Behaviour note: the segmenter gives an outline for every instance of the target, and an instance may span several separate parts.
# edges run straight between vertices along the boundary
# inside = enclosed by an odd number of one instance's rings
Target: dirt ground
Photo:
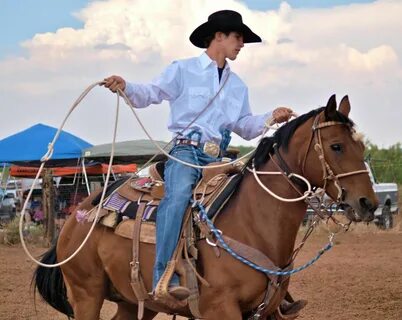
[[[380,231],[374,226],[358,225],[345,234],[339,234],[336,238],[334,248],[322,256],[318,262],[308,269],[292,277],[291,286],[291,291],[296,298],[308,299],[309,303],[299,319],[306,320],[352,320],[356,319],[377,320],[381,319],[390,320],[402,320],[402,224],[400,216],[399,221],[393,230],[387,231]],[[35,266],[26,256],[20,245],[12,246],[0,245],[0,319],[32,319],[39,320],[62,319],[66,318],[41,301],[39,297],[34,301],[30,283]],[[321,226],[308,242],[297,260],[296,265],[300,265],[312,258],[327,241],[326,233]],[[115,309],[113,304],[106,302],[102,310],[101,319],[110,319]],[[47,249],[31,247],[32,252],[37,256]],[[157,319],[170,319],[170,317],[161,315]]]

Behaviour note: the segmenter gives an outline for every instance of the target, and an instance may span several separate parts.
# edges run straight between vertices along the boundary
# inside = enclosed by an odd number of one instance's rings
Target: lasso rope
[[[311,191],[311,185],[307,179],[302,176],[299,175],[294,173],[289,174],[288,177],[289,179],[293,176],[298,178],[303,181],[306,185],[307,189],[301,197],[290,199],[284,198],[279,196],[265,186],[262,182],[258,176],[258,174],[263,175],[284,175],[282,174],[284,173],[280,172],[256,171],[255,167],[253,162],[253,164],[252,169],[248,168],[246,169],[251,172],[252,172],[255,179],[262,189],[264,190],[277,200],[284,202],[296,202],[304,200],[308,197],[313,195],[316,194]]]
[[[42,163],[34,180],[23,206],[19,223],[19,233],[22,245],[24,250],[30,259],[39,265],[45,267],[58,267],[68,262],[79,253],[88,240],[94,229],[98,219],[101,206],[98,206],[94,219],[87,235],[79,247],[75,250],[73,254],[61,262],[54,264],[44,264],[33,257],[30,253],[26,245],[23,234],[23,229],[24,215],[28,202],[32,195],[33,189],[43,169],[46,162],[52,157],[54,149],[54,145],[58,138],[67,120],[78,105],[94,87],[104,84],[106,81],[100,81],[89,86],[77,99],[69,110],[51,143],[49,143],[48,150],[41,159]],[[111,171],[111,167],[113,162],[115,141],[117,129],[119,109],[119,95],[123,97],[125,101],[132,111],[139,124],[149,139],[161,153],[167,156],[168,158],[187,166],[199,169],[210,168],[218,168],[233,165],[248,157],[254,153],[255,148],[244,156],[229,162],[225,162],[221,164],[205,166],[196,165],[181,160],[167,153],[152,137],[146,129],[135,111],[135,107],[122,90],[119,88],[116,94],[117,98],[116,115],[110,159],[106,179],[101,198],[100,203],[103,203]],[[282,202],[284,198],[279,197],[262,184],[257,174],[282,174],[278,172],[257,172],[253,168],[253,173],[257,181],[263,188],[267,192]],[[266,121],[266,124],[260,138],[261,140],[270,129],[277,129],[273,125],[275,121],[271,118]],[[303,177],[296,175],[306,183],[310,191],[311,187],[307,180]],[[300,201],[291,198],[290,201]],[[299,199],[305,199],[306,195]],[[173,141],[172,139],[169,143]]]
[[[122,90],[118,88],[118,93],[122,96],[134,115],[142,129],[149,139],[160,152],[170,159],[178,162],[189,167],[200,169],[209,168],[219,168],[227,166],[234,165],[244,159],[250,157],[255,151],[256,147],[248,153],[239,158],[229,162],[223,162],[222,164],[218,164],[205,166],[198,165],[186,162],[171,155],[158,144],[152,137],[149,133],[140,119],[137,113],[133,104]],[[312,195],[311,189],[311,185],[307,179],[297,174],[293,173],[289,175],[289,177],[294,176],[302,180],[307,186],[307,190],[303,196],[296,198],[292,199],[288,199],[281,197],[277,195],[266,187],[261,181],[258,176],[258,174],[265,175],[280,175],[284,174],[280,172],[262,171],[256,171],[253,165],[253,169],[247,169],[252,172],[257,182],[263,189],[265,191],[278,200],[285,202],[295,202],[303,200]],[[270,129],[277,129],[273,118],[269,118],[266,122],[265,127],[260,137],[259,142],[265,136]],[[168,144],[172,142],[175,139],[172,139]],[[294,112],[292,115],[297,116]],[[139,171],[146,166],[144,165]]]
[[[137,121],[144,132],[155,147],[163,154],[168,158],[178,162],[189,167],[198,169],[211,168],[219,168],[233,165],[239,162],[253,154],[256,148],[255,148],[248,153],[239,158],[229,162],[224,162],[220,164],[211,165],[205,166],[198,165],[187,162],[177,158],[171,155],[158,144],[152,137],[140,119],[136,111],[135,112],[135,107],[133,103],[129,100],[125,93],[120,89],[118,89],[118,93],[122,96],[126,103],[130,108]],[[260,136],[262,139],[268,131],[270,129],[274,128],[272,125],[272,120],[274,119],[270,119],[267,121],[270,125],[266,126]],[[172,139],[168,144],[172,143],[174,139]]]
[[[88,87],[73,104],[57,132],[52,142],[49,144],[47,153],[41,159],[42,163],[34,180],[23,206],[21,213],[19,224],[19,233],[23,249],[31,260],[40,266],[49,268],[58,267],[66,263],[75,257],[87,242],[96,225],[101,207],[100,205],[96,212],[94,220],[89,230],[87,235],[79,247],[75,250],[73,254],[61,262],[54,264],[45,264],[33,257],[29,251],[26,245],[23,234],[23,224],[25,211],[29,200],[33,192],[33,188],[41,173],[45,164],[51,157],[53,153],[53,148],[68,118],[76,107],[91,90],[96,86],[103,82],[98,82]],[[113,141],[111,149],[111,154],[105,184],[100,201],[103,202],[110,176],[114,153],[114,148],[117,129],[119,110],[119,97],[117,94],[117,101],[115,123],[113,137]]]

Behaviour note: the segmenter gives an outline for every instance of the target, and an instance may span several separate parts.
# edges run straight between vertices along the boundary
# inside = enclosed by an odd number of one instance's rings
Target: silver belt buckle
[[[212,157],[218,157],[220,153],[220,148],[218,144],[211,142],[205,142],[203,148],[203,152],[211,156]]]

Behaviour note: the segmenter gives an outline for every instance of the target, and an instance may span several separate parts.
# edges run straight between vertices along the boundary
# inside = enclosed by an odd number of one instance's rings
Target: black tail
[[[74,318],[73,310],[67,299],[66,289],[62,274],[60,267],[49,268],[38,266],[33,276],[33,283],[37,290],[44,300],[57,310],[61,312],[69,317]],[[41,260],[42,263],[53,264],[57,262],[56,245],[54,245],[51,249],[44,254]]]

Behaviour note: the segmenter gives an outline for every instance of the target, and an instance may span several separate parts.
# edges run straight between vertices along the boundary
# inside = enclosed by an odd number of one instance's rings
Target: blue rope
[[[195,205],[197,205],[201,213],[200,218],[201,216],[202,221],[206,221],[209,227],[214,235],[221,245],[223,249],[235,258],[243,263],[256,270],[269,275],[284,276],[292,275],[301,271],[307,268],[316,262],[325,252],[329,250],[333,247],[332,240],[323,248],[319,251],[316,257],[315,257],[305,264],[297,268],[287,271],[279,271],[267,269],[263,267],[259,266],[248,260],[239,255],[230,248],[226,243],[222,237],[218,229],[216,229],[212,222],[208,217],[204,207],[200,203],[196,202]]]

